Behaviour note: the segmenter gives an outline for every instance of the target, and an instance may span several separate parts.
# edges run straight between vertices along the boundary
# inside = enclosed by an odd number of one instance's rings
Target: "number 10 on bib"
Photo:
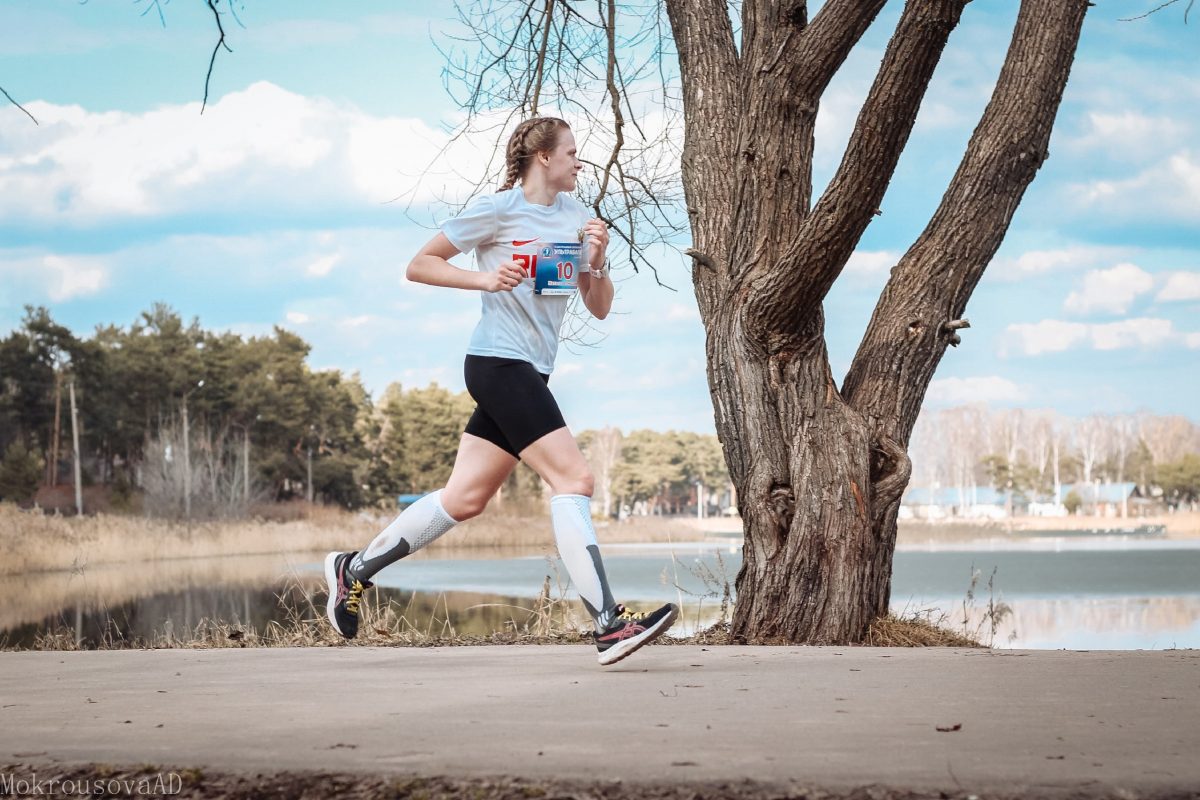
[[[582,248],[581,243],[544,243],[539,248],[534,264],[535,294],[551,296],[556,295],[569,295],[577,291]]]

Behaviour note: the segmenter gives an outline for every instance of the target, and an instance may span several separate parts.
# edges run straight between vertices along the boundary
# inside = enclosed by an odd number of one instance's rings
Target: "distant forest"
[[[122,511],[168,517],[246,516],[266,504],[298,499],[341,506],[395,508],[397,495],[429,491],[446,484],[463,427],[474,406],[469,396],[434,385],[407,388],[393,382],[375,402],[356,375],[308,367],[309,343],[278,326],[270,336],[252,337],[204,330],[197,319],[187,324],[168,306],[156,305],[126,327],[107,324],[85,339],[53,320],[47,308],[28,306],[20,327],[0,342],[0,499],[69,513],[74,510],[74,438],[78,437],[80,483],[85,489],[84,511]],[[1059,482],[1102,480],[1157,487],[1168,502],[1195,502],[1200,491],[1200,427],[1185,418],[1148,415],[1096,416],[1077,421],[1049,412],[966,407],[924,412],[912,439],[913,485],[984,485],[1048,492]],[[596,476],[596,512],[608,515],[633,507],[644,513],[696,513],[697,500],[713,514],[735,503],[719,443],[714,435],[607,428],[576,433]],[[536,475],[522,465],[501,492],[516,502],[541,502],[545,490]]]
[[[70,397],[74,394],[81,485],[87,488],[85,509],[141,512],[168,517],[242,516],[265,503],[301,499],[347,507],[395,507],[397,495],[439,489],[449,477],[462,428],[475,405],[468,395],[437,386],[405,387],[393,382],[375,402],[356,374],[311,369],[306,362],[311,348],[301,337],[277,327],[270,336],[248,337],[203,329],[197,319],[187,324],[168,306],[156,305],[128,326],[106,325],[85,339],[53,320],[47,308],[27,307],[21,325],[0,342],[0,499],[72,512],[75,461]],[[691,433],[605,430],[576,432],[597,474],[597,499],[606,512],[637,504],[656,512],[679,512],[703,484],[706,501],[726,489],[728,480],[717,438]],[[506,498],[541,502],[541,480],[522,465],[502,490]]]

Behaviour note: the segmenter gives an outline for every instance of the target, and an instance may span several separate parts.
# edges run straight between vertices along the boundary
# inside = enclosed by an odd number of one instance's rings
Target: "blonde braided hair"
[[[561,119],[553,117],[536,117],[521,122],[512,133],[506,147],[506,171],[504,184],[500,187],[500,191],[505,191],[514,187],[527,173],[530,160],[536,153],[552,151],[556,147],[559,129],[569,129],[569,125]]]

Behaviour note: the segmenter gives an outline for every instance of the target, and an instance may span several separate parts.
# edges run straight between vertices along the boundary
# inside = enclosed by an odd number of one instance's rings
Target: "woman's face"
[[[576,186],[577,176],[583,165],[577,158],[576,145],[572,132],[568,129],[564,128],[559,131],[556,147],[550,152],[539,153],[539,160],[545,165],[548,185],[561,192],[572,192]]]

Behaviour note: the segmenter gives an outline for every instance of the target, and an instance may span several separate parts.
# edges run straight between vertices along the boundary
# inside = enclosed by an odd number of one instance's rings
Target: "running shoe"
[[[328,589],[327,616],[334,627],[344,638],[353,639],[357,635],[359,623],[359,611],[364,590],[373,586],[370,582],[364,583],[350,574],[347,568],[356,552],[342,553],[332,552],[327,555],[324,563],[325,575]]]
[[[664,633],[678,617],[678,607],[673,604],[667,604],[652,612],[638,613],[629,611],[622,605],[616,606],[617,615],[609,626],[602,631],[592,633],[599,653],[598,661],[602,665],[609,665],[621,660]]]

